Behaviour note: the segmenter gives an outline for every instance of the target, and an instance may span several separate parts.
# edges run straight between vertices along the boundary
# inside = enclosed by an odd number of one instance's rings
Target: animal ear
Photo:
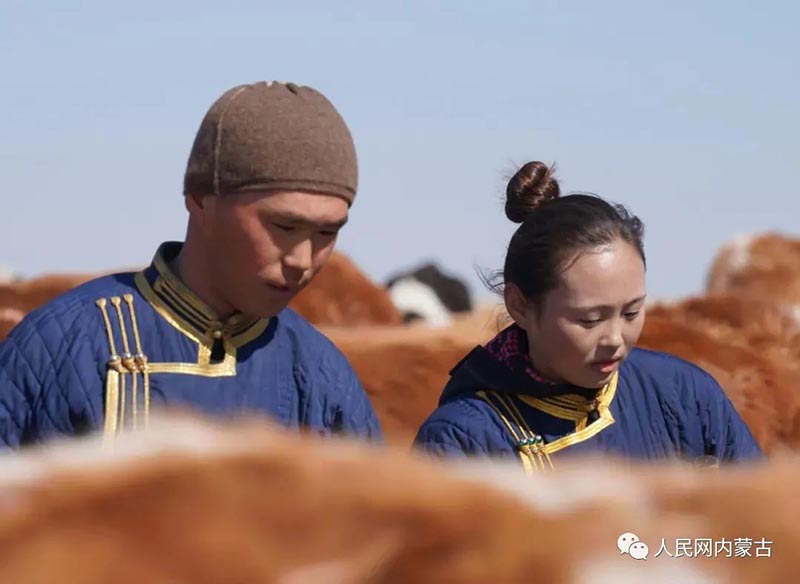
[[[417,312],[413,311],[404,311],[402,317],[403,323],[407,324],[415,321],[422,320],[424,317]]]

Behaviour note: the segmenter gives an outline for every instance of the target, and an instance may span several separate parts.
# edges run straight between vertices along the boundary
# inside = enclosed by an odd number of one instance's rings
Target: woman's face
[[[645,265],[635,247],[620,239],[610,244],[583,251],[569,261],[561,274],[560,285],[546,294],[537,307],[526,302],[518,288],[510,283],[506,290],[506,304],[517,323],[528,333],[531,359],[535,368],[545,377],[587,388],[599,388],[606,384],[635,345],[641,333],[645,317]]]

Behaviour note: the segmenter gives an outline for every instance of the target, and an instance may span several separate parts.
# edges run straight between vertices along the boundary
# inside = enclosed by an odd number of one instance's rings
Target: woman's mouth
[[[592,366],[599,371],[604,374],[608,374],[613,372],[617,367],[621,360],[621,358],[610,359],[612,360],[602,361],[598,361],[592,362]]]

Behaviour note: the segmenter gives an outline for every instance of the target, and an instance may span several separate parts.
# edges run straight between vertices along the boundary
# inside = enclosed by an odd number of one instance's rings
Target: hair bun
[[[506,199],[505,212],[509,220],[516,223],[522,223],[528,214],[546,201],[556,199],[560,194],[560,187],[554,175],[555,165],[551,166],[539,161],[531,161],[522,166],[509,181],[506,192]]]

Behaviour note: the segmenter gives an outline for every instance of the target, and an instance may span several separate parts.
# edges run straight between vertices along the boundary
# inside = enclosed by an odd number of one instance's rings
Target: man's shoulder
[[[61,334],[66,335],[75,325],[84,326],[85,317],[93,311],[98,311],[97,301],[102,298],[108,300],[112,297],[132,292],[135,288],[134,280],[135,272],[125,272],[99,277],[84,283],[56,297],[30,312],[11,333],[14,339],[21,341],[35,332],[48,335]]]
[[[288,342],[294,355],[295,364],[308,371],[316,371],[321,375],[326,376],[335,371],[341,372],[345,370],[351,372],[353,368],[346,356],[334,342],[302,316],[290,308],[286,308],[277,315],[280,333],[284,337],[284,342]]]
[[[302,348],[308,349],[314,352],[322,351],[328,351],[341,352],[328,337],[297,312],[292,309],[287,307],[278,314],[277,317],[280,326],[284,333],[288,335]]]

